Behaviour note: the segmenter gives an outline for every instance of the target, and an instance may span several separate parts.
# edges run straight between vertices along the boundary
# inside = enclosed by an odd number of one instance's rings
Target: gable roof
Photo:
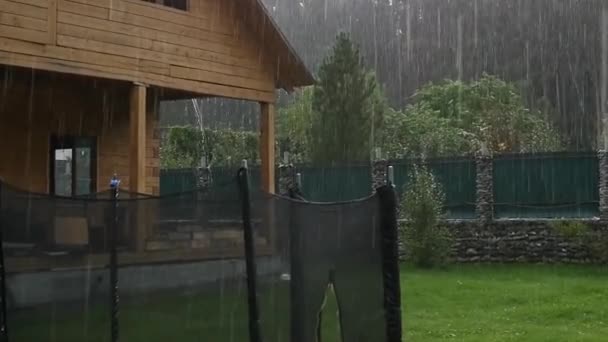
[[[237,2],[245,21],[257,36],[261,38],[261,43],[265,50],[270,52],[271,62],[275,69],[275,78],[277,81],[277,87],[290,91],[297,87],[312,85],[315,81],[314,76],[306,66],[268,11],[262,0],[234,0]]]

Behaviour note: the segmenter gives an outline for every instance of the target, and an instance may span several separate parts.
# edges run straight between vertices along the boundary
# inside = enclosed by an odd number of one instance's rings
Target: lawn
[[[402,268],[403,316],[406,341],[607,341],[608,332],[608,268],[582,266],[565,266],[497,265],[471,266],[453,266],[445,270],[419,270],[406,266]],[[196,341],[243,342],[247,340],[245,292],[243,288],[226,288],[222,294],[213,296],[192,292],[185,292],[179,295],[158,294],[136,299],[126,297],[121,304],[121,341],[136,342],[192,342]],[[30,341],[42,342],[109,341],[107,314],[102,304],[88,304],[86,310],[75,311],[61,306],[49,307],[34,312],[29,310],[10,314],[11,342]],[[265,337],[268,342],[287,341],[285,305],[281,300],[281,289],[277,289],[278,296],[260,296],[263,303],[262,317],[266,317],[264,331],[273,331]],[[335,303],[329,299],[327,306],[329,310],[325,317],[329,320],[323,322],[325,342],[336,342],[337,331],[334,314]]]
[[[402,287],[404,296],[404,324],[407,341],[553,341],[608,341],[608,268],[579,266],[455,266],[447,270],[425,271],[405,268]]]

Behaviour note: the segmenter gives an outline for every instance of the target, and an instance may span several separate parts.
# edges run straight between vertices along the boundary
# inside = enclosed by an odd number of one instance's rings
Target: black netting
[[[341,329],[344,341],[378,342],[389,339],[391,320],[400,333],[396,255],[387,254],[387,232],[395,229],[389,223],[395,216],[388,211],[382,192],[369,198],[348,203],[318,204],[255,192],[251,195],[245,190],[242,171],[239,177],[203,190],[158,197],[120,191],[117,200],[113,191],[71,198],[29,193],[0,183],[0,224],[6,277],[7,321],[10,341],[110,341],[115,331],[122,341],[195,341],[316,342],[321,320],[326,331]],[[338,300],[335,308],[323,308],[329,286]],[[387,287],[389,277],[397,280]]]
[[[245,285],[245,271],[243,237],[243,224],[241,218],[241,202],[237,183],[234,181],[223,186],[217,186],[210,189],[122,203],[131,207],[127,210],[145,222],[147,240],[144,249],[151,258],[147,265],[133,265],[139,254],[127,251],[120,254],[119,286],[121,298],[121,339],[128,341],[164,342],[169,341],[248,341],[247,289]]]
[[[9,337],[11,341],[108,341],[110,332],[108,254],[95,252],[103,246],[101,231],[106,231],[111,224],[110,201],[88,201],[34,194],[17,190],[0,184],[0,222],[3,233],[3,248],[6,259],[6,275]]]
[[[319,330],[321,323],[327,329],[341,330],[343,341],[377,342],[387,340],[387,323],[385,305],[385,281],[383,271],[383,234],[380,217],[380,198],[376,195],[363,200],[345,203],[325,204],[311,203],[274,196],[258,195],[253,202],[255,217],[262,222],[261,229],[269,229],[272,242],[271,258],[278,267],[277,272],[259,275],[258,290],[260,300],[262,333],[265,341],[276,342],[289,340],[293,342],[315,342],[319,337],[336,335]],[[334,289],[338,308],[323,307],[330,287]],[[269,257],[258,252],[258,260]]]
[[[110,255],[112,244],[112,229],[116,227],[116,244],[118,255],[118,291],[120,299],[117,318],[120,339],[127,341],[203,341],[244,341],[248,339],[247,288],[245,284],[245,270],[240,189],[235,179],[204,190],[159,197],[121,191],[117,201],[113,200],[112,190],[73,198],[35,194],[0,185],[0,223],[4,234],[3,247],[6,260],[9,335],[11,341],[109,341],[111,337]]]

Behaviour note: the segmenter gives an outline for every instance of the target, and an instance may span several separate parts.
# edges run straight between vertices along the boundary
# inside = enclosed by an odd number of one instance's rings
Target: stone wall
[[[565,234],[556,227],[560,220],[499,220],[481,223],[477,220],[464,220],[460,221],[448,221],[444,223],[449,229],[454,239],[451,254],[452,261],[464,263],[477,262],[487,262],[508,263],[515,262],[538,263],[601,263],[596,248],[593,244],[601,240],[608,242],[608,225],[597,220],[590,220],[568,221],[582,223],[584,228],[580,234]],[[402,246],[402,258],[406,257]]]
[[[476,215],[480,222],[485,223],[490,222],[493,218],[493,206],[494,202],[493,193],[493,161],[491,157],[483,155],[479,155],[476,159]]]
[[[598,151],[599,177],[599,203],[600,219],[603,221],[608,221],[608,152],[604,151]]]

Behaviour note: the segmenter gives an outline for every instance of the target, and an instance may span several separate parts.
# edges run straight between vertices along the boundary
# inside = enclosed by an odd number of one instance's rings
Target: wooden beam
[[[273,103],[260,103],[261,108],[260,125],[261,134],[260,139],[261,172],[263,190],[264,190],[270,193],[275,193],[275,121],[275,108]]]
[[[145,163],[146,137],[146,87],[141,84],[133,84],[130,96],[130,157],[130,168],[129,189],[133,192],[144,193],[146,184]]]

